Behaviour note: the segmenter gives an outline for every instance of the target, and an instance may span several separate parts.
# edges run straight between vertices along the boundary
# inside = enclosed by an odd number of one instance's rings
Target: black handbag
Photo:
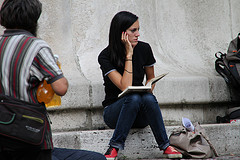
[[[47,115],[46,107],[42,104],[38,104],[30,103],[8,96],[4,95],[0,95],[0,145],[5,147],[9,147],[15,149],[38,147],[42,144],[47,124],[47,120],[46,113]]]

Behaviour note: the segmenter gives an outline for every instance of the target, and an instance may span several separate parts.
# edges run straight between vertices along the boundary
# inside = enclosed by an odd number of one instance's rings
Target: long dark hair
[[[22,29],[26,30],[30,32],[34,35],[36,36],[37,28],[38,24],[37,22],[41,14],[42,10],[42,6],[41,2],[38,1],[40,0],[5,0],[2,5],[0,12],[0,24],[6,28],[7,29]]]
[[[109,48],[111,61],[119,67],[120,67],[124,66],[125,52],[125,48],[122,42],[121,41],[121,36],[122,32],[125,32],[132,24],[138,20],[138,17],[132,13],[131,13],[127,11],[120,11],[122,12],[118,12],[113,18],[111,22],[110,30],[109,35]]]

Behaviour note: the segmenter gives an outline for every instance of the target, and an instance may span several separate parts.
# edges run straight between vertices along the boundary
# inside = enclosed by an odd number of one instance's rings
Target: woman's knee
[[[130,94],[132,95],[128,95],[128,97],[127,97],[125,102],[124,105],[126,107],[125,109],[134,111],[138,112],[140,108],[141,104],[141,96],[138,94]]]
[[[143,94],[142,99],[143,103],[154,102],[154,103],[158,103],[156,98],[153,94],[149,93],[145,93],[147,94]]]
[[[128,95],[126,102],[127,101],[128,101],[132,103],[137,104],[141,103],[142,98],[141,97],[139,94],[132,94]]]
[[[160,109],[159,106],[158,102],[156,98],[153,94],[147,93],[149,94],[144,94],[142,97],[142,105],[144,108],[145,106],[147,110],[149,109],[153,110],[158,109],[156,110]]]

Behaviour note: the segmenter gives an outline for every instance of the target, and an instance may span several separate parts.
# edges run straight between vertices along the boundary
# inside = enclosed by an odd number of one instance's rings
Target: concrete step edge
[[[104,130],[91,130],[79,131],[61,132],[57,132],[53,133],[53,140],[56,147],[69,148],[90,150],[98,152],[103,153],[107,150],[109,141],[112,136],[114,130],[110,129]],[[219,154],[220,155],[225,155],[238,154],[239,150],[240,142],[240,123],[236,123],[234,124],[206,124],[200,125],[205,129],[208,136],[211,142]],[[147,127],[143,129],[132,129],[129,134],[125,143],[125,149],[119,152],[119,156],[131,158],[157,158],[162,157],[162,155],[158,148],[153,135],[150,128]],[[170,136],[171,131],[175,128],[180,126],[166,126],[167,135]]]

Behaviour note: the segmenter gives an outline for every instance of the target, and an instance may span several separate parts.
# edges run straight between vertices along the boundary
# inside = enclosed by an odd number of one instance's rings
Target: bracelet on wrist
[[[132,74],[134,72],[127,71],[129,70],[124,69],[127,73]]]
[[[125,61],[132,61],[132,59],[125,59]]]

